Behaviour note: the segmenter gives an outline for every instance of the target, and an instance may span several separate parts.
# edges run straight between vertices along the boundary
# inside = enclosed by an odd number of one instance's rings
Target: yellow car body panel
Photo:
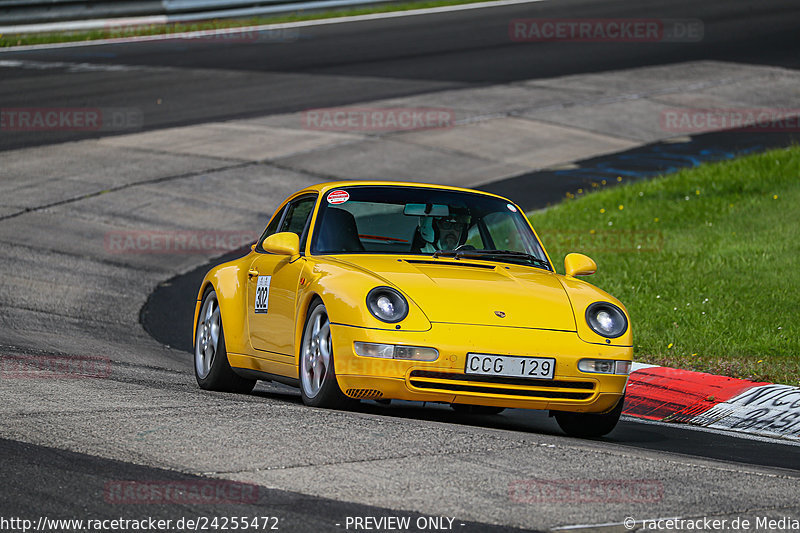
[[[365,399],[396,399],[597,413],[607,412],[615,406],[624,393],[627,375],[580,372],[577,361],[586,358],[631,361],[633,352],[630,318],[623,305],[609,294],[581,280],[536,267],[477,259],[430,258],[418,255],[344,254],[312,255],[309,238],[297,257],[253,250],[247,255],[210,269],[199,290],[194,323],[195,332],[203,294],[211,287],[217,292],[229,363],[233,369],[261,372],[264,379],[298,380],[300,342],[309,306],[316,297],[323,302],[330,320],[336,375],[341,390],[350,397]],[[555,376],[550,380],[528,379],[499,383],[464,373],[469,353],[555,358]],[[408,315],[397,324],[382,322],[370,313],[365,302],[368,291],[379,286],[391,286],[405,296],[409,305]],[[624,334],[614,339],[603,338],[589,327],[584,316],[589,305],[598,301],[609,302],[621,308],[629,324]],[[439,351],[438,359],[430,362],[362,357],[354,352],[354,342],[433,347]],[[291,199],[314,192],[318,197],[309,225],[315,228],[322,198],[333,189],[365,185],[432,188],[477,193],[466,189],[416,183],[374,182],[340,182],[315,185],[290,196],[276,211],[277,215]],[[261,314],[253,312],[259,277],[270,276],[268,312]]]

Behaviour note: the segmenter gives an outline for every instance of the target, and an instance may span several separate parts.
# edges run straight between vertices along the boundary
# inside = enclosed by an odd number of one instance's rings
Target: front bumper
[[[499,327],[434,323],[429,331],[421,332],[375,330],[332,324],[331,328],[337,377],[341,390],[348,396],[361,399],[395,399],[581,412],[601,413],[612,409],[623,395],[628,376],[584,373],[577,369],[578,360],[585,358],[632,360],[632,347],[594,344],[583,342],[575,332]],[[466,375],[465,371],[467,353],[480,353],[517,356],[552,357],[556,359],[555,375],[552,380]],[[355,341],[433,347],[439,350],[439,359],[430,362],[362,357],[354,354],[353,345]]]

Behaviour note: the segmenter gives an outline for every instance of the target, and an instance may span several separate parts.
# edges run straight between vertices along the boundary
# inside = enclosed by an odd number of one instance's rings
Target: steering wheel
[[[458,246],[453,250],[456,251],[466,251],[475,250],[477,249],[473,246],[468,244],[463,244]]]

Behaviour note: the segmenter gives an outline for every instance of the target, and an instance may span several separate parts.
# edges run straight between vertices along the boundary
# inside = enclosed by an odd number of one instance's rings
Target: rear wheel
[[[558,424],[565,433],[570,436],[584,438],[591,438],[604,436],[612,431],[617,424],[622,413],[624,401],[624,395],[612,410],[606,413],[600,414],[587,413],[555,412],[555,417]]]
[[[300,353],[300,379],[302,400],[307,405],[315,407],[334,408],[345,408],[355,402],[343,394],[340,389],[336,378],[329,318],[325,307],[322,302],[317,300],[311,305],[305,324]]]
[[[506,409],[502,407],[461,404],[454,403],[449,405],[454,411],[461,414],[484,415],[498,415]]]
[[[204,294],[203,301],[197,322],[197,329],[195,333],[195,362],[194,366],[196,379],[202,389],[229,392],[249,393],[254,387],[257,381],[245,379],[234,373],[229,364],[225,344],[224,333],[221,318],[219,304],[214,290],[210,287]]]

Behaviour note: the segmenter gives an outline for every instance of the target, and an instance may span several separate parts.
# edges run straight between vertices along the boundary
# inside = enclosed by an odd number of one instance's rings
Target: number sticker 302
[[[268,305],[271,276],[259,276],[258,278],[255,296],[255,300],[254,313],[268,313]]]

